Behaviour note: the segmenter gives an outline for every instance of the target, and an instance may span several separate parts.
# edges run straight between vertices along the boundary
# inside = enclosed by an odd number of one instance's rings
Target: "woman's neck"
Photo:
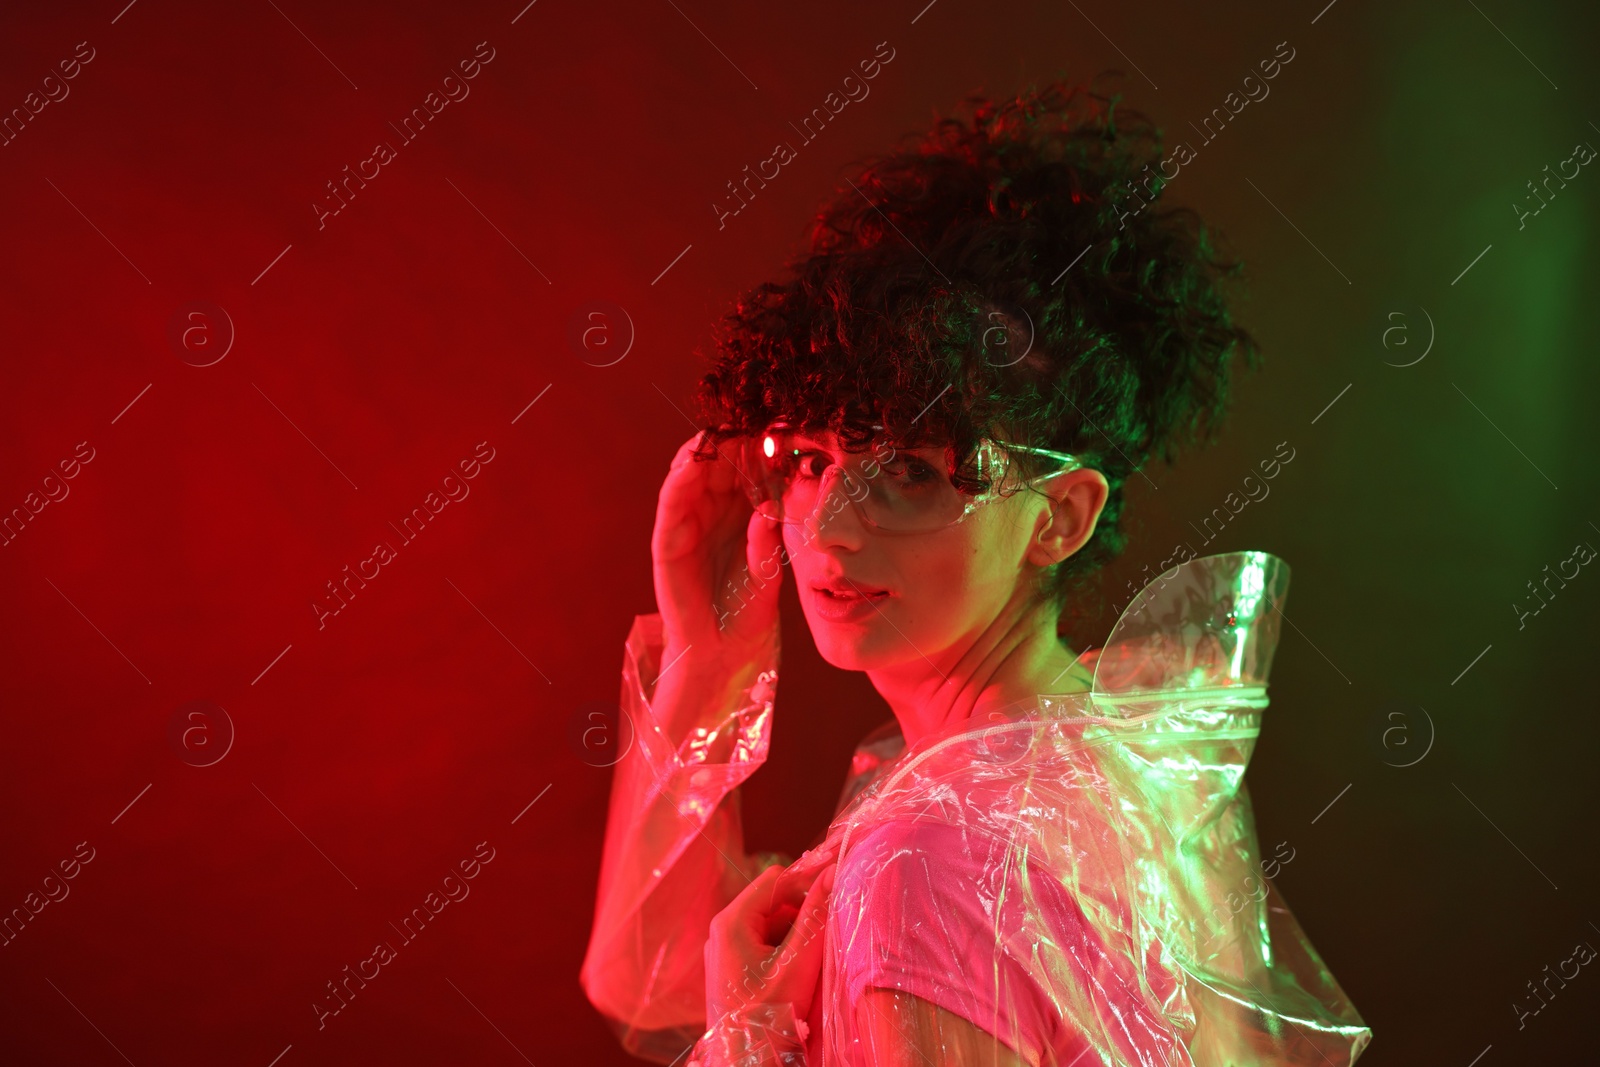
[[[1040,694],[1088,690],[1092,676],[1057,634],[1058,610],[1051,604],[1013,600],[990,624],[932,657],[919,657],[891,667],[867,671],[869,678],[894,712],[908,748],[924,736],[949,732],[970,720],[985,720],[991,712],[1022,702],[1031,702]]]

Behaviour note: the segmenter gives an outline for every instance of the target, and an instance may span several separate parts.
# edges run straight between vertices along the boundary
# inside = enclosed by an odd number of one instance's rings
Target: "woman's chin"
[[[814,644],[823,661],[841,670],[866,671],[892,666],[904,659],[921,659],[893,629],[836,624],[822,619],[808,620]]]
[[[819,634],[814,626],[813,638],[819,654],[823,660],[833,667],[845,670],[859,671],[868,669],[868,664],[858,641],[830,634]]]
[[[877,636],[854,627],[845,627],[823,620],[809,620],[814,643],[822,659],[832,666],[843,670],[866,671],[879,665],[884,656],[876,647],[878,643]]]

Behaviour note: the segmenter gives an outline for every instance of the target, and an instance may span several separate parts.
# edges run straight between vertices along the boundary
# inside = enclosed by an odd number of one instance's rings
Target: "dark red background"
[[[654,610],[647,547],[659,477],[691,427],[682,413],[711,323],[738,289],[771,275],[847,168],[979,88],[1004,95],[1030,80],[1121,67],[1125,92],[1179,138],[1284,39],[1297,58],[1169,188],[1224,229],[1256,280],[1244,314],[1264,342],[1269,368],[1240,389],[1237,417],[1220,445],[1132,489],[1135,538],[1112,591],[1160,559],[1284,440],[1296,461],[1204,551],[1262,548],[1287,558],[1296,574],[1266,728],[1250,776],[1264,842],[1292,841],[1297,857],[1277,882],[1378,1037],[1364,1064],[1529,1062],[1582,1046],[1600,979],[1584,976],[1519,1031],[1510,1003],[1594,929],[1592,613],[1589,574],[1520,631],[1506,605],[1600,521],[1592,459],[1594,232],[1599,179],[1587,173],[1522,232],[1507,206],[1597,120],[1592,9],[1442,4],[1020,5],[634,3],[501,5],[208,4],[112,3],[7,13],[0,39],[0,108],[10,110],[85,39],[96,56],[0,155],[4,217],[0,507],[10,512],[83,440],[95,457],[0,555],[4,604],[0,910],[15,907],[83,840],[97,855],[0,955],[0,1060],[30,1064],[627,1062],[575,982],[592,908],[609,773],[583,763],[568,728],[589,701],[616,700],[622,641],[634,614]],[[819,663],[792,600],[785,603],[785,680],[772,760],[745,793],[752,845],[800,850],[828,820],[851,744],[887,713],[864,680]],[[311,1004],[483,840],[496,850],[471,887],[320,1033]],[[470,488],[319,631],[311,603],[484,440],[496,451]],[[711,203],[884,40],[895,60],[721,232]],[[319,231],[311,204],[483,40],[496,50],[470,87]],[[203,369],[181,362],[166,338],[175,311],[198,299],[225,307],[238,336],[226,359]],[[209,768],[186,765],[167,740],[174,711],[194,699],[222,705],[238,731],[229,755]],[[620,363],[592,367],[567,340],[575,312],[596,299],[625,308],[637,339]],[[1432,714],[1438,742],[1415,768],[1385,767],[1373,743],[1394,700]],[[1380,341],[1394,311],[1420,327],[1424,308],[1439,329],[1435,350],[1412,368]]]

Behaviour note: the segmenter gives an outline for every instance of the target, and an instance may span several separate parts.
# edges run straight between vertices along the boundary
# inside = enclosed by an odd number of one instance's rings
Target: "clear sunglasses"
[[[747,492],[756,511],[781,523],[802,524],[816,514],[819,505],[828,509],[821,522],[850,503],[867,526],[890,533],[925,533],[955,525],[982,506],[1085,465],[1079,456],[987,438],[980,441],[975,461],[977,477],[990,487],[974,495],[957,488],[946,472],[924,458],[876,442],[870,450],[846,452],[842,462],[834,460],[828,452],[805,442],[787,423],[776,423],[746,441],[743,462]],[[1015,453],[1043,456],[1060,464],[1059,468],[1006,484]],[[831,493],[825,490],[831,478],[839,483]]]

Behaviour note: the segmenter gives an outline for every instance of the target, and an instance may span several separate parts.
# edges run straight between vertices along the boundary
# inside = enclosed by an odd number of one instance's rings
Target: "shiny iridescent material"
[[[581,978],[590,997],[634,1054],[665,1064],[694,1046],[682,1063],[825,1067],[996,1062],[1025,1064],[1229,1067],[1352,1065],[1373,1036],[1270,881],[1284,857],[1260,849],[1243,776],[1259,732],[1289,573],[1281,558],[1246,550],[1192,559],[1152,581],[1122,614],[1102,647],[1084,652],[1095,678],[1089,692],[1043,695],[904,747],[896,730],[877,730],[859,749],[825,840],[796,863],[839,863],[825,927],[822,972],[809,1019],[797,1019],[791,1005],[760,1005],[720,1020],[705,1019],[704,948],[710,918],[764,867],[785,857],[744,852],[735,788],[767,757],[776,664],[675,749],[653,719],[640,677],[654,677],[660,650],[659,616],[640,616],[629,638],[622,697],[640,740],[617,768],[595,926]],[[913,956],[897,938],[958,937],[966,947],[946,989],[880,999],[873,1018],[861,1009],[862,967]],[[954,852],[983,857],[985,876],[953,885],[938,874]],[[896,922],[903,899],[941,900],[952,906],[911,928]]]

